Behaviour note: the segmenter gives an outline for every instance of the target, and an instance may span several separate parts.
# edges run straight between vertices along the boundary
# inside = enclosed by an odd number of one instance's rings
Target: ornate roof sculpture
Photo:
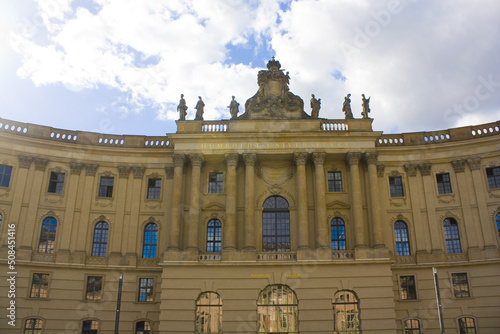
[[[261,70],[258,74],[258,82],[259,88],[256,94],[245,102],[245,113],[241,115],[238,119],[296,119],[311,118],[304,111],[304,103],[302,99],[290,92],[288,87],[290,78],[288,72],[285,74],[281,68],[281,63],[273,58],[267,64],[268,70]]]

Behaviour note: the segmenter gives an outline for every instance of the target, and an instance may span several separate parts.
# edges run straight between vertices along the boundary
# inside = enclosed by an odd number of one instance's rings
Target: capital
[[[422,176],[429,176],[431,174],[432,168],[432,164],[430,163],[423,163],[418,165],[421,172]]]
[[[404,165],[407,175],[411,177],[415,177],[417,174],[417,173],[419,166],[416,164],[406,164]]]
[[[314,152],[312,155],[313,161],[315,165],[323,165],[325,160],[326,154],[325,152]]]
[[[236,153],[228,153],[230,154],[226,154],[225,159],[226,163],[228,167],[231,166],[236,166],[238,162],[239,158],[239,155]]]
[[[18,157],[19,163],[19,167],[29,169],[33,161],[33,157],[29,156],[25,156],[21,155],[19,156]]]
[[[186,158],[184,154],[173,154],[172,158],[175,167],[183,167],[185,163]]]
[[[307,161],[308,153],[306,152],[295,152],[294,155],[294,160],[297,166],[298,165],[305,165],[306,161]]]
[[[378,158],[379,152],[375,151],[369,151],[371,152],[366,152],[364,155],[364,160],[367,165],[374,164],[376,164]]]
[[[95,176],[98,166],[97,164],[86,164],[85,167],[86,172],[86,176]]]
[[[132,170],[134,179],[142,179],[145,171],[145,167],[144,167],[135,166],[130,169]]]
[[[166,178],[169,179],[173,179],[174,172],[174,168],[172,167],[165,167],[164,170],[165,168]]]
[[[458,160],[455,160],[451,161],[451,163],[454,169],[455,173],[459,173],[464,172],[465,168],[465,166],[466,160],[462,159]]]
[[[46,167],[48,163],[48,159],[38,158],[34,158],[34,160],[33,160],[35,164],[35,170],[40,171],[45,171]]]
[[[348,166],[358,165],[362,156],[362,153],[360,152],[348,152],[345,157],[345,161]]]
[[[245,163],[246,166],[254,166],[256,162],[256,154],[254,153],[244,153],[243,155],[243,159]]]
[[[84,164],[83,163],[71,162],[69,163],[70,169],[70,174],[80,175],[83,168],[84,168]]]
[[[130,173],[131,167],[129,166],[118,166],[119,176],[119,178],[128,178],[128,177]]]
[[[468,164],[471,171],[478,170],[480,169],[481,158],[477,157],[472,157],[467,159],[467,164]]]
[[[194,167],[201,167],[204,161],[204,158],[202,154],[190,154],[189,157],[191,164]]]
[[[377,169],[377,176],[379,177],[383,177],[385,172],[385,165],[381,164],[378,164],[376,165]]]

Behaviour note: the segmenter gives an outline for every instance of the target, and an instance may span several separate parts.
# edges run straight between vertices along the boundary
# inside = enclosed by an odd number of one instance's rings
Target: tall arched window
[[[262,245],[263,251],[288,251],[291,249],[290,242],[290,230],[289,205],[285,198],[278,196],[271,196],[265,200],[263,204],[262,233]]]
[[[195,332],[198,333],[209,334],[222,332],[222,301],[218,293],[212,292],[205,292],[200,294],[196,302]]]
[[[408,233],[408,228],[406,223],[402,221],[396,221],[394,225],[394,230],[396,249],[396,255],[399,256],[408,256],[410,255],[410,251]]]
[[[344,221],[340,218],[336,217],[332,219],[331,224],[331,246],[332,250],[336,251],[339,250],[344,250],[346,249],[345,226]]]
[[[334,315],[334,334],[360,334],[360,319],[359,300],[353,291],[345,290],[341,290],[336,293],[332,302]]]
[[[3,217],[1,213],[0,214],[0,229],[2,225],[2,223]]]
[[[96,224],[94,230],[94,234],[92,252],[92,256],[106,256],[107,245],[108,239],[109,226],[106,222],[102,221]]]
[[[462,317],[458,319],[459,331],[460,334],[476,334],[477,332],[476,328],[475,319],[471,317]]]
[[[138,321],[137,323],[136,321],[135,334],[150,334],[152,331],[152,327],[150,322],[148,321]]]
[[[446,218],[443,224],[447,250],[448,253],[461,253],[460,237],[459,234],[458,225],[455,219],[451,218]]]
[[[143,258],[156,258],[157,249],[157,245],[158,227],[155,223],[150,223],[145,226],[144,232],[143,253]]]
[[[98,325],[98,321],[94,320],[86,320],[82,322],[82,334],[97,334],[99,326]]]
[[[42,334],[43,320],[38,318],[29,318],[31,319],[26,319],[23,334]]]
[[[207,252],[220,252],[221,250],[221,222],[217,219],[213,219],[208,222],[207,227],[207,237],[206,246]]]
[[[52,217],[46,217],[43,221],[40,234],[38,252],[43,253],[54,253],[55,237],[56,237],[57,223],[56,219]]]
[[[500,238],[500,214],[499,212],[496,216],[496,223],[498,235]]]
[[[407,319],[403,321],[404,327],[404,334],[421,334],[420,324],[420,320],[416,319]]]
[[[295,334],[299,332],[298,327],[298,301],[295,292],[286,285],[278,284],[268,285],[265,289],[260,292],[257,303],[258,327],[258,333],[282,333]]]

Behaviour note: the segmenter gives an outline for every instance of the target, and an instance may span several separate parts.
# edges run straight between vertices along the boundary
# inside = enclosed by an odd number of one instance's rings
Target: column
[[[236,229],[235,225],[236,221],[236,171],[238,160],[238,154],[234,153],[226,155],[227,174],[225,187],[226,189],[226,223],[223,232],[224,239],[223,246],[224,250],[236,250]]]
[[[142,250],[137,245],[137,233],[141,233],[141,239],[144,232],[138,228],[141,223],[139,219],[140,204],[145,196],[141,199],[141,190],[143,178],[145,171],[145,167],[137,167],[132,167],[133,179],[132,185],[128,184],[128,189],[129,193],[126,200],[127,205],[130,209],[130,216],[125,220],[126,224],[124,230],[127,235],[124,235],[124,240],[128,240],[125,246],[125,254],[131,257],[135,257],[137,253],[142,254]],[[158,249],[158,256],[163,250]]]
[[[255,251],[255,191],[255,170],[256,154],[252,153],[244,153],[243,157],[245,164],[245,222],[244,245],[244,250],[251,251]]]
[[[78,191],[79,180],[81,172],[84,166],[82,163],[70,162],[70,173],[69,177],[66,177],[65,182],[69,183],[66,187],[66,196],[67,198],[64,219],[65,223],[62,227],[62,232],[61,245],[60,249],[69,251],[71,240],[72,229],[77,229],[77,224],[73,224],[76,203],[76,199]]]
[[[85,172],[84,187],[82,199],[81,212],[80,220],[78,226],[79,226],[76,237],[76,243],[70,245],[71,251],[86,252],[86,244],[87,228],[89,224],[90,209],[93,197],[96,198],[98,191],[94,192],[95,176],[98,168],[98,164],[85,164]]]
[[[29,228],[26,220],[21,225],[21,211],[23,199],[24,194],[29,192],[27,189],[27,185],[28,173],[33,160],[33,158],[29,156],[23,156],[18,156],[19,165],[19,169],[16,176],[16,183],[9,186],[13,189],[14,193],[12,202],[12,206],[10,212],[9,223],[16,223],[17,235],[18,235],[17,240],[20,240],[20,236],[24,235],[24,231],[34,226],[34,222],[29,223],[30,227]],[[2,244],[6,243],[7,234],[4,232]]]
[[[488,192],[484,185],[484,176],[481,172],[481,159],[478,157],[472,157],[467,159],[467,162],[471,171],[478,208],[479,214],[479,224],[482,228],[481,229],[481,233],[484,239],[485,248],[490,249],[496,249],[496,233],[493,229],[494,224],[493,223],[486,204],[486,193]],[[492,233],[488,233],[489,230]]]
[[[35,171],[29,198],[27,214],[26,218],[26,222],[32,224],[34,221],[34,226],[37,226],[37,231],[39,231],[38,227],[40,226],[36,220],[37,219],[37,215],[39,200],[42,188],[42,184],[48,160],[40,158],[34,158]],[[33,240],[35,235],[36,235],[34,229],[27,228],[24,233],[22,242],[20,247],[31,248],[34,242],[36,245],[38,241]],[[58,228],[60,228],[61,221],[57,221]],[[56,230],[56,236],[57,240],[60,240],[58,236]],[[59,249],[57,242],[56,244],[56,249]]]
[[[200,187],[201,167],[203,163],[203,154],[190,154],[189,157],[191,163],[192,169],[192,173],[191,178],[192,180],[191,187],[189,215],[187,233],[187,250],[199,251],[198,244],[198,239],[200,212]]]
[[[171,219],[169,239],[168,248],[167,250],[179,250],[180,216],[182,201],[183,172],[185,160],[185,154],[174,154],[172,158],[174,163],[173,189],[171,213]]]
[[[424,189],[424,193],[427,211],[427,230],[430,235],[431,244],[431,248],[433,253],[443,253],[443,246],[441,241],[441,237],[443,233],[442,222],[437,221],[436,211],[435,206],[435,197],[436,192],[433,181],[431,177],[432,167],[432,163],[423,163],[418,166],[422,174]]]
[[[315,168],[315,177],[316,199],[316,248],[330,249],[330,237],[329,222],[327,221],[326,206],[326,199],[325,195],[326,191],[325,182],[326,184],[325,175],[324,164],[326,153],[322,152],[316,152],[312,155]]]
[[[300,250],[309,248],[308,214],[307,210],[308,208],[307,201],[308,203],[307,195],[306,174],[306,170],[307,152],[294,152],[294,158],[297,168],[297,179],[298,215],[298,249]]]
[[[130,166],[119,166],[117,167],[119,175],[116,185],[113,190],[113,196],[116,202],[116,214],[115,218],[116,222],[113,227],[114,231],[110,235],[112,238],[112,242],[110,242],[110,255],[117,257],[121,257],[122,253],[122,246],[124,234],[124,228],[127,229],[124,225],[124,216],[126,195],[127,191],[127,187],[128,179],[130,174],[131,168]]]
[[[360,183],[359,166],[359,162],[362,155],[361,152],[347,152],[345,159],[346,163],[349,167],[350,174],[351,196],[351,202],[352,214],[354,225],[355,248],[359,248],[366,247],[366,239],[364,227],[362,207],[361,187]]]
[[[378,157],[379,152],[365,152],[365,160],[367,167],[368,171],[369,185],[370,191],[369,202],[372,221],[373,247],[378,248],[385,247],[383,236],[383,232],[381,218],[381,213],[379,195],[379,191],[377,169],[376,165]]]

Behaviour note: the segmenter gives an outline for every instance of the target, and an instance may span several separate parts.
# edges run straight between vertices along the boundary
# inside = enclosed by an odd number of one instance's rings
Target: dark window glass
[[[475,319],[470,317],[463,317],[458,319],[459,327],[459,333],[462,334],[475,334],[477,333],[475,323]]]
[[[88,276],[87,279],[86,290],[85,299],[88,300],[98,301],[101,300],[102,294],[102,277],[100,276]]]
[[[223,193],[223,173],[216,172],[213,172],[209,173],[209,187],[208,192],[211,193]]]
[[[34,273],[32,278],[32,282],[30,296],[32,298],[47,298],[48,292],[48,279],[49,275],[47,274]]]
[[[446,218],[443,223],[446,243],[447,251],[449,253],[461,253],[461,249],[459,232],[457,222],[452,218]]]
[[[496,167],[492,168],[487,168],[486,170],[489,188],[491,189],[496,188],[500,188],[500,167]]]
[[[112,197],[113,191],[114,178],[112,177],[101,177],[100,180],[99,191],[98,196],[101,197]]]
[[[359,305],[359,301],[354,292],[346,290],[341,290],[336,293],[332,302],[334,317],[334,329],[336,334],[357,334],[361,333],[360,321],[359,314],[360,310]]]
[[[140,278],[139,281],[139,286],[138,301],[141,302],[149,302],[153,301],[153,297],[154,279],[152,278]]]
[[[497,229],[499,237],[500,237],[500,214],[499,212],[496,216],[496,221]]]
[[[400,276],[400,285],[401,299],[404,300],[412,300],[417,299],[416,292],[416,287],[415,276],[411,275],[407,275],[409,276]]]
[[[451,185],[450,176],[447,172],[443,174],[437,174],[436,177],[438,189],[438,193],[441,194],[445,194],[452,193],[452,189]]]
[[[196,302],[195,333],[211,334],[212,333],[222,333],[222,301],[218,293],[212,292],[203,292],[198,298]]]
[[[394,226],[395,239],[396,249],[396,255],[399,256],[409,256],[410,254],[410,250],[408,236],[408,229],[406,223],[402,221],[397,221]]]
[[[270,196],[263,204],[263,221],[262,238],[263,236],[262,245],[263,251],[290,251],[290,225],[288,203],[283,197],[277,196]]]
[[[64,191],[63,190],[65,175],[64,173],[55,172],[51,172],[50,175],[49,185],[48,190],[49,193],[55,193],[60,194]]]
[[[207,225],[207,252],[220,252],[221,250],[221,223],[220,221],[216,219],[211,219]]]
[[[51,217],[47,217],[43,221],[40,234],[38,252],[43,253],[54,253],[55,240],[57,228],[57,222],[55,218]]]
[[[154,223],[150,223],[148,224],[147,224],[144,230],[143,254],[143,258],[156,258],[157,249],[157,245],[158,239],[157,241],[158,233],[158,226]]]
[[[41,334],[42,332],[43,321],[42,319],[34,318],[30,318],[25,321],[24,331],[23,334]]]
[[[257,333],[282,333],[295,334],[299,333],[298,326],[298,301],[295,292],[286,285],[278,284],[274,284],[266,287],[259,295],[257,303],[258,329]]]
[[[92,251],[92,256],[106,256],[107,244],[108,240],[109,226],[106,222],[98,222],[95,226],[94,231],[94,235]]]
[[[84,320],[82,324],[82,334],[97,334],[98,332],[98,321],[94,320]]]
[[[149,321],[140,321],[136,323],[136,329],[135,334],[151,334],[152,331],[151,324]]]
[[[391,197],[403,197],[404,195],[403,188],[402,177],[398,176],[396,177],[389,177],[390,193]]]
[[[150,178],[149,180],[148,178],[148,189],[147,198],[150,199],[160,199],[161,193],[161,179],[154,178]]]
[[[337,217],[332,219],[331,224],[331,248],[333,251],[344,250],[346,249],[345,226],[344,221],[340,218]]]
[[[404,321],[404,334],[421,334],[420,325],[420,321],[417,319],[408,319]]]
[[[0,165],[0,186],[3,187],[9,187],[12,170],[12,166]]]
[[[470,293],[469,289],[468,278],[467,273],[453,273],[452,276],[452,283],[454,296],[455,298],[470,297]]]
[[[328,191],[331,192],[341,192],[343,191],[342,186],[342,175],[340,171],[336,172],[328,172]]]

